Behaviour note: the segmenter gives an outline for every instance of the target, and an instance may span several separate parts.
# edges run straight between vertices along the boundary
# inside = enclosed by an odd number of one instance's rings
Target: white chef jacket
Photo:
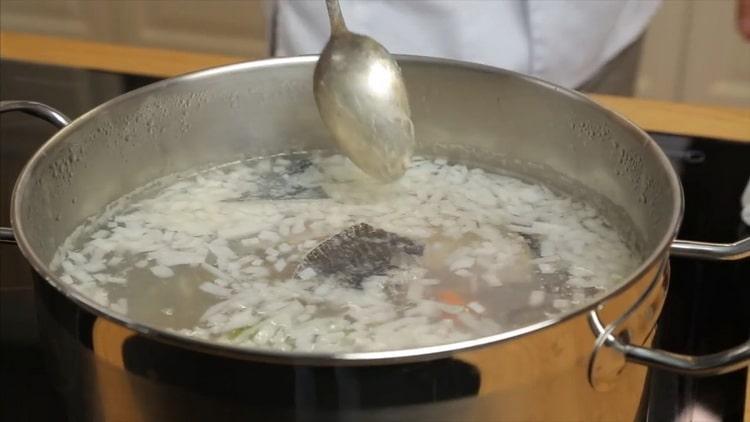
[[[342,12],[350,30],[371,36],[384,45],[391,53],[441,57],[485,64],[529,74],[573,89],[587,81],[608,61],[640,37],[659,5],[660,0],[340,0]],[[317,54],[322,50],[330,33],[324,0],[272,0],[271,29],[274,42],[274,54],[278,56]]]

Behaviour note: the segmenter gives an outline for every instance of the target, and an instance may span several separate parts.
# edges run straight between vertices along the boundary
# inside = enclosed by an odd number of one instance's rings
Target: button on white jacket
[[[491,65],[533,75],[569,87],[576,87],[591,78],[599,68],[638,38],[659,6],[659,0],[340,0],[342,12],[350,30],[369,35],[383,44],[390,52],[449,58]],[[320,53],[327,40],[329,31],[324,0],[272,0],[275,55],[282,56]]]

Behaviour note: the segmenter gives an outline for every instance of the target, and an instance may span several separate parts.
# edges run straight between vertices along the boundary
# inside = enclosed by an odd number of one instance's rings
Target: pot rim
[[[447,65],[505,75],[526,80],[566,96],[572,100],[586,103],[598,109],[628,129],[644,141],[644,145],[667,170],[668,182],[672,189],[674,205],[669,227],[656,247],[629,276],[626,281],[589,305],[540,322],[497,334],[458,342],[431,346],[370,352],[316,353],[286,352],[224,344],[193,338],[163,329],[140,323],[126,316],[113,314],[107,307],[101,306],[59,280],[29,245],[20,216],[22,212],[22,192],[31,186],[31,174],[50,150],[82,125],[113,105],[148,92],[158,92],[163,86],[241,71],[263,68],[314,63],[319,59],[317,55],[258,60],[214,67],[162,80],[134,90],[104,102],[75,119],[67,126],[57,132],[38,149],[24,167],[15,184],[11,200],[11,222],[19,248],[34,270],[57,291],[89,312],[151,338],[178,346],[221,356],[275,363],[290,363],[316,365],[357,365],[388,364],[437,359],[459,352],[508,341],[561,323],[591,311],[628,288],[649,270],[658,259],[668,259],[668,249],[675,238],[684,212],[684,197],[681,184],[667,157],[650,136],[628,119],[602,106],[580,93],[531,76],[490,66],[448,59],[408,55],[397,55],[398,61]]]

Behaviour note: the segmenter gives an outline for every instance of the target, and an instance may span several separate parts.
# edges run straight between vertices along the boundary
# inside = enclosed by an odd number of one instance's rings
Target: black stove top
[[[656,334],[656,347],[675,352],[691,354],[713,353],[745,341],[750,333],[750,263],[718,263],[676,258],[672,261],[672,274],[669,293]],[[0,349],[2,356],[0,367],[0,420],[64,421],[66,412],[63,403],[52,388],[43,364],[33,309],[31,273],[24,259],[13,245],[0,245]],[[680,233],[682,239],[710,241],[733,241],[750,234],[750,228],[741,222],[739,198],[750,177],[750,144],[661,134],[652,134],[671,159],[681,178],[685,190],[686,210]],[[0,100],[35,100],[53,106],[73,118],[111,98],[157,80],[146,77],[15,62],[3,60],[0,64]],[[640,414],[643,420],[663,421],[678,420],[743,420],[747,370],[710,378],[695,378],[651,370]],[[10,195],[15,178],[28,158],[55,131],[48,123],[15,112],[2,117],[0,128],[0,225],[8,226]]]

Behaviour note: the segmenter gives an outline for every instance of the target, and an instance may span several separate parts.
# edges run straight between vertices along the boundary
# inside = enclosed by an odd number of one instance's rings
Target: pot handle
[[[62,128],[68,125],[71,121],[67,116],[55,109],[42,103],[29,101],[0,101],[0,113],[15,111],[22,112],[43,119],[58,128]],[[0,243],[15,243],[15,239],[12,228],[8,227],[0,227]]]
[[[589,368],[589,381],[595,389],[603,391],[611,388],[614,380],[628,362],[678,373],[697,376],[718,375],[745,368],[750,366],[750,338],[738,345],[716,353],[696,356],[680,354],[653,348],[635,345],[630,341],[626,326],[628,319],[643,302],[648,307],[652,303],[647,300],[663,283],[653,283],[635,306],[625,315],[605,328],[596,311],[590,312],[588,318],[590,326],[597,337],[595,348]],[[675,241],[672,247],[672,255],[707,259],[740,260],[750,258],[750,237],[731,244],[719,244],[695,242]],[[659,311],[652,308],[650,312],[641,311],[640,314],[658,315]],[[666,274],[662,276],[665,282],[669,278],[667,266]],[[662,303],[658,300],[654,303]]]
[[[627,362],[636,363],[654,368],[665,369],[673,372],[691,375],[718,375],[727,373],[750,366],[750,339],[739,345],[716,353],[697,356],[679,354],[661,350],[627,344],[622,342],[613,336],[609,341],[609,345],[623,354]]]
[[[733,243],[713,243],[679,240],[672,241],[670,252],[670,256],[683,257],[712,260],[737,260],[750,258],[750,237],[748,237]]]
[[[717,375],[733,371],[750,365],[750,340],[732,348],[717,353],[699,356],[689,356],[622,343],[614,335],[608,342],[610,346],[622,353],[627,361],[681,373],[700,375]],[[736,242],[726,244],[676,240],[672,244],[670,250],[670,256],[715,260],[740,260],[750,258],[750,236]]]
[[[629,343],[626,336],[617,335],[613,332],[616,327],[604,327],[595,310],[589,314],[589,323],[593,330],[598,333],[597,348],[601,345],[621,356],[622,366],[626,361],[654,368],[662,369],[677,373],[699,376],[720,375],[750,366],[750,338],[737,346],[716,353],[698,356],[679,354],[658,349],[634,345]]]
[[[617,335],[614,331],[617,327],[603,327],[595,310],[589,314],[589,324],[598,334],[594,353],[589,364],[588,377],[590,385],[597,391],[608,391],[613,388],[619,375],[624,369],[627,363],[634,363],[648,367],[661,369],[676,373],[694,376],[706,376],[719,375],[742,369],[750,366],[750,339],[737,346],[715,353],[697,356],[680,354],[642,346],[637,346],[630,343],[626,332]]]

